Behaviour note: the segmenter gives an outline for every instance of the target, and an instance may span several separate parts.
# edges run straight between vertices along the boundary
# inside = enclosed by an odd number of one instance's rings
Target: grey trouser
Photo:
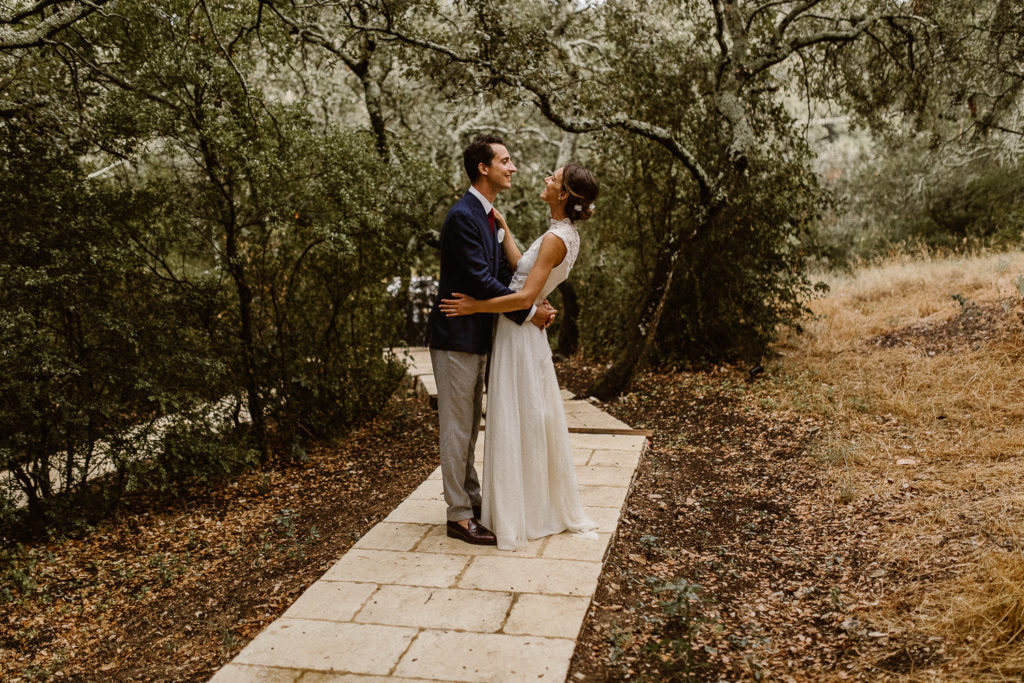
[[[481,505],[481,489],[474,461],[474,454],[481,417],[487,355],[430,348],[430,356],[436,384],[440,432],[440,461],[448,521],[460,521],[473,517],[472,507]]]

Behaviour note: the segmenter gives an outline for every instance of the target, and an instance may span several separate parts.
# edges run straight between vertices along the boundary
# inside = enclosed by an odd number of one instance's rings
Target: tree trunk
[[[235,284],[238,296],[240,323],[239,335],[242,346],[242,367],[245,380],[249,411],[260,456],[261,462],[266,463],[269,459],[263,402],[260,396],[255,359],[256,355],[252,319],[252,305],[253,295],[238,254],[237,237],[237,228],[230,225],[227,229],[226,252],[229,271]]]
[[[371,75],[372,69],[368,69],[359,75],[364,91],[364,99],[373,133],[375,138],[378,151],[382,158],[386,160],[390,157],[386,124],[383,112],[381,86]]]
[[[32,465],[38,461],[34,456],[28,464],[13,463],[9,471],[16,480],[25,496],[29,520],[33,525],[44,526],[45,510],[39,495],[39,489],[32,474]]]
[[[666,248],[656,263],[650,286],[640,311],[640,315],[631,337],[619,353],[610,369],[588,389],[588,394],[606,402],[622,394],[628,387],[642,358],[646,355],[650,340],[660,321],[682,245],[682,240],[673,240],[677,242],[673,248]]]
[[[652,341],[658,329],[671,288],[683,247],[699,238],[711,225],[726,201],[725,196],[717,196],[710,205],[705,205],[702,219],[695,230],[685,236],[679,233],[673,234],[655,265],[649,289],[640,310],[640,315],[631,337],[619,353],[612,365],[588,390],[588,394],[606,402],[622,394],[628,387],[641,362],[647,355]]]
[[[557,341],[557,353],[563,356],[571,356],[578,350],[579,340],[578,316],[579,312],[578,298],[571,283],[567,280],[559,285],[558,290],[562,297],[562,318]]]

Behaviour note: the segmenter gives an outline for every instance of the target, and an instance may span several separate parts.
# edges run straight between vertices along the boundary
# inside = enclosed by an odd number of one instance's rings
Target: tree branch
[[[720,48],[721,54],[720,64],[723,64],[729,60],[730,56],[730,48],[728,43],[725,14],[725,10],[722,4],[722,0],[712,0],[711,3],[714,11],[716,27],[715,32],[716,40]],[[721,70],[721,65],[718,70]]]
[[[811,46],[822,44],[845,44],[856,40],[869,29],[883,21],[904,20],[915,20],[924,21],[924,19],[910,15],[877,15],[859,20],[846,20],[834,17],[834,21],[847,21],[851,23],[851,29],[826,31],[796,37],[784,42],[775,50],[766,54],[747,65],[748,75],[752,76],[760,73],[784,61],[793,54]],[[810,1],[804,4],[809,5]]]
[[[218,47],[228,63],[236,75],[238,79],[244,95],[247,109],[253,122],[259,121],[252,107],[251,101],[256,98],[251,94],[245,77],[232,58],[230,53],[221,40],[217,32],[216,27],[207,5],[206,0],[200,0],[200,4],[209,25],[211,33]]]
[[[380,35],[399,41],[407,45],[445,56],[453,62],[481,68],[487,71],[493,80],[513,88],[530,92],[535,99],[535,104],[544,116],[563,131],[576,134],[617,128],[651,140],[668,150],[687,170],[698,186],[701,204],[706,207],[717,205],[724,200],[696,156],[673,136],[671,131],[644,121],[633,119],[623,113],[600,118],[592,118],[568,115],[558,109],[551,95],[538,85],[500,71],[491,61],[462,54],[451,48],[426,39],[406,35],[391,27],[383,28],[352,24],[351,29]],[[308,35],[308,30],[295,26],[304,35]]]
[[[112,0],[79,0],[68,6],[58,10],[48,17],[43,18],[30,28],[18,28],[18,24],[34,16],[41,15],[43,11],[56,3],[49,0],[39,0],[35,5],[9,17],[0,17],[0,51],[40,46],[55,34],[96,11]]]
[[[286,15],[277,8],[272,0],[261,0],[260,8],[266,7],[302,41],[322,48],[341,59],[346,66],[355,72],[359,66],[357,62],[333,41],[327,38],[321,28],[304,25]]]
[[[807,0],[791,10],[780,22],[775,28],[775,36],[778,41],[783,41],[786,29],[802,14],[820,3],[823,0]]]
[[[45,9],[60,2],[60,0],[41,0],[34,5],[25,7],[20,11],[16,11],[8,16],[4,16],[0,15],[0,24],[13,24],[23,21],[33,15],[41,13]]]
[[[163,105],[174,111],[180,111],[180,106],[160,95],[144,90],[85,56],[85,55],[67,42],[58,40],[44,40],[41,44],[61,47],[69,52],[91,70],[125,91],[132,92],[152,101]]]
[[[745,29],[749,31],[755,18],[762,13],[774,7],[787,4],[793,0],[773,0],[775,1],[768,2],[754,9],[745,21]]]

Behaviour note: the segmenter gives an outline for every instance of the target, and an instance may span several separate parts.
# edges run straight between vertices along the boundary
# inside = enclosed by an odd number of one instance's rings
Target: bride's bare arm
[[[495,208],[494,213],[495,218],[501,228],[505,231],[502,245],[505,257],[513,270],[517,267],[518,263],[522,256],[521,252],[516,243],[503,215]]]
[[[562,262],[566,255],[567,249],[563,240],[553,234],[547,234],[542,240],[537,260],[533,266],[522,289],[511,294],[486,300],[478,300],[462,293],[452,293],[454,298],[441,300],[440,310],[449,317],[453,317],[485,312],[498,313],[519,310],[530,306],[537,298],[552,269]]]

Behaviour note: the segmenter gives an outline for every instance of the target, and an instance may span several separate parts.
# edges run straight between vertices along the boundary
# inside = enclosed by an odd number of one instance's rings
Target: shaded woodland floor
[[[763,378],[749,385],[743,372],[725,367],[702,373],[648,373],[639,378],[631,394],[605,408],[623,421],[654,430],[653,449],[641,465],[575,656],[570,680],[1019,680],[1024,670],[1024,557],[1021,545],[1024,523],[1024,255],[1013,253],[950,259],[905,259],[831,280],[831,294],[811,304],[815,314],[804,335],[783,339]]]
[[[131,499],[117,517],[70,537],[4,549],[0,564],[0,680],[149,681],[205,681],[282,612],[365,533],[407,497],[437,465],[436,414],[423,399],[396,395],[380,417],[341,442],[311,449],[306,462],[294,466],[251,471],[211,491],[195,490],[173,499],[139,496]]]
[[[749,383],[743,368],[719,367],[700,372],[648,371],[639,376],[628,395],[602,407],[631,425],[653,430],[653,449],[643,459],[575,654],[569,680],[1018,680],[1024,669],[1024,581],[1022,480],[1024,476],[1024,255],[1015,253],[962,259],[897,261],[831,280],[831,294],[811,304],[816,314],[804,335],[784,338],[762,377]],[[389,513],[437,464],[436,415],[422,402],[399,394],[377,420],[338,444],[324,444],[299,466],[250,472],[211,492],[196,491],[172,500],[138,496],[116,518],[72,536],[5,548],[0,562],[0,676],[3,680],[204,681],[281,612],[366,530]],[[563,385],[579,393],[599,369],[576,359],[558,365]]]

